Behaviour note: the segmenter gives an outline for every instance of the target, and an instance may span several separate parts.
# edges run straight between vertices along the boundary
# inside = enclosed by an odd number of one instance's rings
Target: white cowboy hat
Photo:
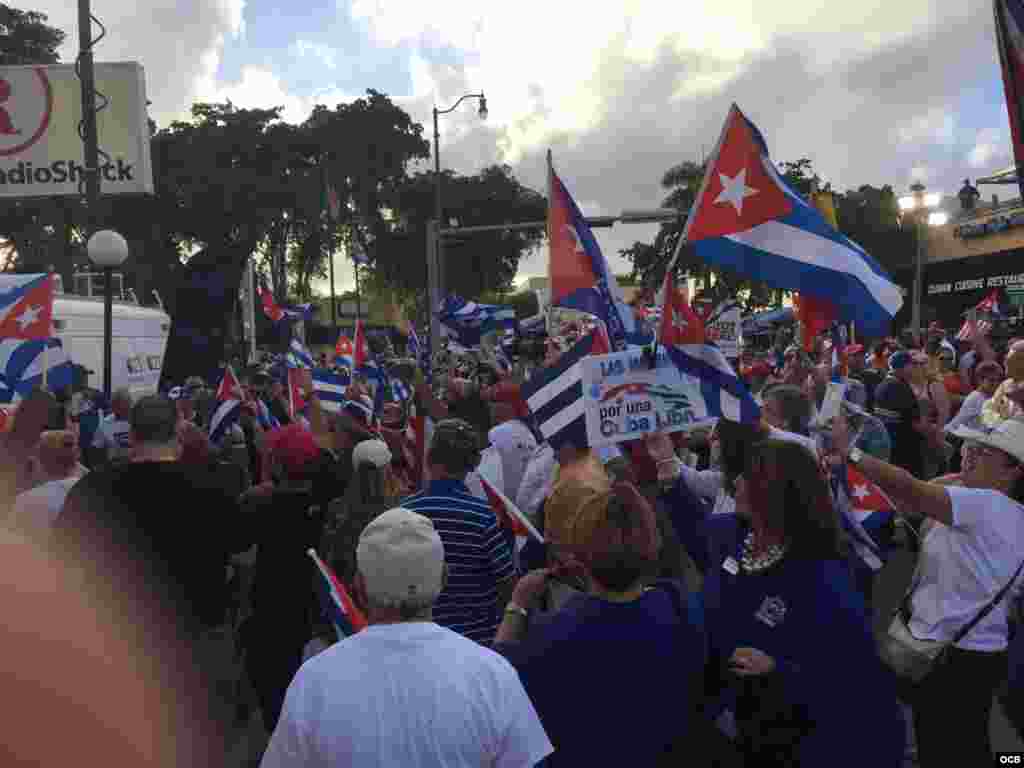
[[[999,449],[1024,464],[1024,421],[1017,419],[1006,419],[994,427],[988,430],[978,430],[961,427],[953,431],[954,435],[963,439],[973,441]]]

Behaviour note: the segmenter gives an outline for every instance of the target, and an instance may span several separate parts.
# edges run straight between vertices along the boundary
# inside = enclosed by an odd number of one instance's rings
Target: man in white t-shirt
[[[848,446],[849,436],[834,433],[836,449],[893,500],[897,510],[913,510],[929,519],[922,529],[920,554],[909,603],[907,628],[915,638],[952,644],[944,658],[914,690],[911,700],[920,765],[982,765],[991,761],[989,723],[994,691],[1007,677],[1008,609],[1020,589],[1021,579],[1017,572],[1024,554],[1024,421],[1008,419],[989,432],[960,428],[954,433],[965,440],[960,487],[919,480],[903,469],[878,460]],[[997,605],[992,601],[1006,586],[1011,586]]]
[[[119,389],[112,396],[111,406],[112,412],[99,423],[93,439],[94,459],[93,466],[124,461],[130,457],[131,451],[130,428],[130,417],[132,406],[132,397],[128,389]]]
[[[444,547],[430,519],[401,507],[384,512],[364,529],[357,548],[357,575],[353,589],[367,606],[368,627],[310,659],[300,669],[287,692],[283,710],[261,764],[263,768],[331,768],[344,765],[414,768],[421,766],[524,768],[535,765],[554,751],[514,668],[496,652],[432,622],[432,607],[445,582]]]

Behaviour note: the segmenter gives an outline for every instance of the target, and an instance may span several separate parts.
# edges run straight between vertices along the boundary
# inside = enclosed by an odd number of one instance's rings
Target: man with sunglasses
[[[497,631],[503,610],[511,597],[516,575],[510,541],[487,502],[473,495],[466,484],[466,476],[480,464],[480,450],[477,430],[464,420],[450,418],[439,421],[435,426],[426,460],[429,482],[424,490],[404,500],[400,506],[425,516],[432,521],[443,543],[448,580],[435,605],[434,621],[482,644],[490,645]]]

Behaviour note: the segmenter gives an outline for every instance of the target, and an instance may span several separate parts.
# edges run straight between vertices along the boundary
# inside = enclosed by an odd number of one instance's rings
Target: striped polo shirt
[[[498,606],[498,587],[516,575],[510,545],[488,503],[471,494],[464,482],[451,479],[433,480],[425,490],[405,499],[400,506],[430,518],[443,543],[448,574],[447,584],[435,604],[433,618],[436,623],[483,644],[491,644],[500,622],[502,606]]]

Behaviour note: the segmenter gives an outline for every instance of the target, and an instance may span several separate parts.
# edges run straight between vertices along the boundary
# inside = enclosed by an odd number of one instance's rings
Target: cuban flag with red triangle
[[[343,334],[339,334],[335,350],[335,363],[350,369],[354,367],[354,347],[352,342],[348,337]]]
[[[732,106],[711,159],[675,255],[685,243],[702,262],[728,268],[778,289],[790,290],[836,303],[841,322],[855,321],[865,335],[889,334],[892,318],[903,304],[900,289],[883,270],[862,248],[827,224],[821,213],[787,185],[772,163],[763,135],[736,105]]]
[[[517,550],[521,549],[531,538],[539,544],[544,544],[544,537],[521,511],[503,494],[493,485],[487,479],[482,473],[477,473],[486,497],[500,524],[515,534]]]
[[[883,565],[891,542],[892,528],[890,524],[895,514],[895,506],[891,499],[876,485],[865,477],[852,463],[847,463],[844,473],[842,466],[836,467],[833,479],[833,487],[841,521],[857,554],[873,570],[879,570]]]
[[[51,338],[54,286],[52,274],[5,274],[0,276],[0,338],[8,339],[35,340]]]
[[[549,248],[549,277],[551,306],[565,307],[594,315],[604,323],[614,350],[618,351],[627,348],[627,334],[635,332],[635,322],[632,309],[625,304],[622,292],[585,217],[551,164],[551,155],[549,151],[549,203],[547,221],[547,229]]]
[[[237,400],[241,401],[244,399],[242,387],[230,364],[226,368],[216,394],[216,399],[220,402],[231,400]]]

